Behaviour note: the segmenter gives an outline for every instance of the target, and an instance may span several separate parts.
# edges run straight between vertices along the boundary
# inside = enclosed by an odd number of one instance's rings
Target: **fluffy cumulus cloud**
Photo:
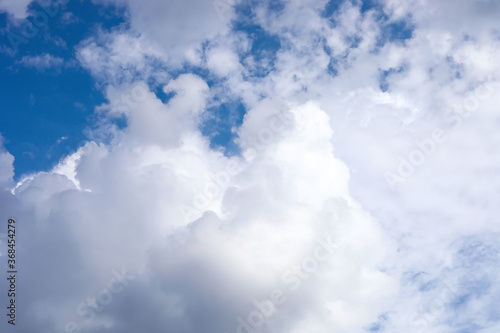
[[[500,276],[498,236],[499,143],[500,64],[499,5],[494,1],[331,1],[319,0],[257,1],[112,1],[126,7],[129,25],[113,31],[99,31],[76,46],[76,58],[103,90],[108,102],[95,108],[97,123],[89,132],[89,141],[49,171],[27,175],[15,184],[12,154],[0,147],[0,210],[2,221],[14,217],[18,227],[19,287],[17,332],[360,332],[497,332],[500,328],[498,280]],[[237,101],[246,109],[240,124],[231,127],[238,153],[215,147],[202,129],[220,103]],[[0,256],[5,259],[8,236],[0,232]],[[123,128],[113,124],[115,119],[126,119]]]

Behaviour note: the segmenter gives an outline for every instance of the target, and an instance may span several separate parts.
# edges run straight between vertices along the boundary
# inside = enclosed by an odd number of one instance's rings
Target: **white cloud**
[[[85,253],[83,262],[79,259],[71,266],[72,276],[66,275],[68,267],[55,264],[39,280],[48,282],[53,274],[63,274],[67,277],[59,287],[61,291],[76,283],[79,291],[49,300],[42,293],[33,291],[32,318],[39,325],[40,310],[35,311],[34,304],[41,304],[55,314],[53,323],[58,328],[75,315],[71,312],[86,295],[99,286],[99,268],[124,266],[139,277],[130,294],[138,312],[164,314],[168,320],[151,322],[148,326],[155,330],[186,327],[194,329],[210,324],[210,331],[238,329],[237,317],[252,311],[252,298],[267,297],[273,289],[280,288],[288,299],[266,325],[274,331],[309,320],[307,312],[296,312],[299,304],[306,302],[313,313],[325,313],[324,324],[346,331],[377,318],[374,294],[391,294],[396,285],[392,278],[378,271],[384,264],[381,260],[390,247],[376,223],[350,199],[347,188],[348,172],[345,165],[333,157],[330,141],[332,133],[325,113],[314,103],[298,105],[291,110],[292,127],[272,144],[267,146],[251,161],[242,161],[243,168],[232,180],[225,194],[215,205],[222,214],[217,216],[207,212],[198,220],[187,225],[176,208],[182,203],[189,203],[197,188],[204,186],[206,173],[221,168],[229,161],[225,156],[210,149],[195,127],[186,126],[187,119],[196,119],[189,113],[197,108],[193,102],[207,90],[200,78],[185,75],[167,86],[178,93],[166,106],[150,93],[128,113],[129,124],[121,141],[110,148],[89,143],[77,153],[77,158],[69,157],[50,173],[37,175],[17,188],[14,195],[24,204],[32,207],[32,213],[18,212],[18,220],[33,219],[39,232],[65,225],[64,230],[44,237],[49,245],[43,246],[26,234],[27,252],[35,245],[40,254],[72,244],[61,264],[73,257],[76,248]],[[311,255],[311,248],[331,230],[339,245],[333,261],[322,266],[295,291],[291,289],[299,278],[286,270]],[[120,309],[131,300],[117,297],[113,302],[116,313],[107,314],[108,324],[93,322],[95,329],[108,325],[113,330],[140,325],[140,321],[120,315]],[[335,296],[343,310],[357,314],[353,320],[339,323],[328,314],[329,302],[322,297],[326,293]],[[357,295],[344,294],[345,283],[364,292]],[[153,288],[152,280],[157,280],[161,291],[152,300]],[[31,261],[25,268],[27,276],[37,266]],[[179,140],[163,141],[164,132]],[[65,224],[66,215],[71,214],[72,224]],[[88,192],[78,190],[74,180],[84,189]],[[180,289],[174,286],[179,283],[185,285]],[[361,260],[350,261],[350,255]],[[87,278],[80,280],[84,271]],[[298,149],[302,158],[297,160]]]
[[[144,38],[135,34],[116,32],[112,33],[100,32],[97,37],[92,37],[82,42],[77,48],[77,58],[82,66],[88,70],[98,79],[114,84],[126,83],[151,77],[156,77],[160,80],[165,80],[166,72],[153,64],[154,61],[161,62],[165,61],[169,57],[162,53]]]
[[[466,329],[491,333],[498,325],[498,311],[492,310],[498,299],[498,245],[498,167],[497,148],[500,142],[497,114],[499,81],[498,5],[491,1],[460,1],[456,7],[451,1],[383,2],[384,17],[376,9],[362,13],[359,2],[346,2],[331,19],[319,15],[327,1],[287,1],[279,12],[260,4],[252,8],[256,21],[269,33],[279,36],[282,45],[272,71],[265,77],[248,76],[251,61],[240,61],[240,56],[250,49],[251,37],[228,33],[227,21],[209,13],[210,3],[174,3],[128,3],[133,30],[104,32],[83,42],[77,50],[80,63],[105,84],[109,103],[98,108],[104,119],[124,115],[128,126],[120,131],[106,123],[94,132],[95,137],[112,135],[111,144],[90,141],[50,172],[34,175],[11,192],[2,192],[2,209],[33,225],[25,230],[25,296],[21,300],[30,316],[25,328],[61,329],[68,320],[85,321],[74,310],[98,289],[106,288],[113,268],[124,267],[138,277],[92,323],[86,324],[89,331],[139,331],[236,332],[241,318],[248,321],[255,309],[254,300],[269,300],[274,289],[280,289],[286,299],[260,327],[268,332],[358,332],[379,326],[381,330],[412,332],[450,332]],[[241,98],[247,109],[242,126],[235,130],[243,156],[228,157],[213,149],[198,129],[214,96],[222,99]],[[397,169],[400,157],[406,158],[439,127],[448,137],[393,191],[386,182],[383,173]],[[330,234],[336,245],[329,262],[319,263],[308,275],[304,270],[319,241]],[[168,68],[177,68],[184,59],[207,69],[221,80],[210,87],[207,81],[194,74],[169,75]],[[406,42],[385,40],[383,34],[388,25],[406,19],[415,30]],[[12,181],[12,155],[0,154],[0,183]],[[163,103],[144,82],[152,80],[174,97]],[[214,179],[232,163],[239,167],[220,187]],[[198,213],[185,220],[178,207],[191,206]],[[379,89],[383,79],[387,89]]]
[[[33,1],[31,0],[0,0],[0,11],[4,11],[9,13],[13,15],[15,18],[19,19],[23,19],[27,17],[27,9],[28,5]]]
[[[4,140],[0,133],[0,185],[2,188],[6,188],[12,185],[13,182],[14,170],[13,166],[14,158],[4,147],[3,142]]]
[[[208,52],[207,57],[207,67],[211,70],[216,74],[222,76],[227,76],[239,68],[239,59],[237,54],[232,51],[227,49],[212,49]]]
[[[164,53],[170,55],[171,61],[175,62],[181,60],[184,53],[196,47],[200,43],[208,39],[214,38],[219,34],[223,34],[228,31],[228,24],[233,16],[219,17],[212,1],[207,1],[199,0],[188,2],[181,2],[172,0],[166,1],[157,0],[149,2],[146,4],[128,0],[124,2],[129,6],[132,28],[142,34],[150,40],[161,45]]]
[[[163,83],[169,79],[165,77],[164,69],[160,66],[178,67],[187,62],[193,64],[200,64],[202,60],[200,50],[202,43],[221,35],[226,35],[229,31],[229,24],[234,16],[232,5],[224,6],[225,10],[221,17],[218,13],[217,8],[212,1],[193,1],[189,2],[169,1],[150,1],[140,4],[134,1],[122,0],[100,0],[104,3],[114,3],[127,6],[131,26],[130,30],[121,32],[101,33],[97,38],[93,37],[88,39],[81,44],[78,50],[78,57],[83,66],[90,70],[94,75],[102,80],[114,83],[118,80],[129,80],[156,76],[156,79]],[[221,56],[230,57],[232,66],[236,65],[233,55],[226,49],[223,54],[219,52],[216,58],[212,56],[210,60],[212,67],[217,65],[217,74],[224,75],[227,71],[221,72]],[[151,65],[152,60],[156,62],[156,66]]]
[[[64,63],[64,59],[46,53],[41,55],[31,56],[23,56],[19,63],[26,67],[32,67],[40,71],[44,71],[48,69],[55,68],[60,68]]]

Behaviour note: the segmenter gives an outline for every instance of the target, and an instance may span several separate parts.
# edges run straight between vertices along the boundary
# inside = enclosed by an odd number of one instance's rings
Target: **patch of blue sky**
[[[345,3],[346,0],[330,0],[325,6],[321,14],[323,18],[330,18],[336,13],[340,10],[341,6]],[[335,24],[335,20],[332,20],[331,23]]]
[[[378,41],[378,46],[381,46],[388,42],[401,42],[403,43],[413,37],[413,32],[415,28],[411,22],[408,18],[406,19],[402,19],[398,21],[389,23],[382,25],[382,30],[380,39]]]
[[[212,93],[211,99],[207,103],[207,107],[199,125],[199,129],[203,135],[209,139],[211,148],[221,151],[228,156],[234,155],[240,153],[239,147],[234,142],[236,135],[234,132],[242,123],[246,110],[244,106],[239,99],[227,95],[227,88],[225,79],[212,74],[208,69],[201,67],[186,64],[181,68],[172,70],[168,73],[173,80],[184,74],[193,74],[198,76],[206,82]],[[148,82],[149,88],[155,93],[156,97],[166,104],[175,96],[175,92],[169,92],[165,93],[163,89],[164,84],[159,84]],[[204,49],[209,46],[205,44]]]
[[[168,104],[168,102],[177,94],[173,91],[164,92],[163,85],[157,85],[149,88],[155,93],[155,94],[158,99],[164,104]]]
[[[330,57],[329,63],[327,67],[328,73],[330,75],[334,77],[339,75],[340,70],[348,67],[348,57],[349,53],[347,52],[341,55],[337,56],[332,56],[332,50],[328,45],[324,44],[324,50]]]
[[[432,280],[431,280],[421,284],[419,288],[420,293],[421,292],[425,292],[435,290],[438,286],[439,279],[434,279]]]
[[[494,305],[489,308],[488,315],[488,320],[493,321],[500,321],[500,307],[498,307],[498,304],[500,304],[500,295],[498,294],[497,294],[492,297],[491,301]]]
[[[380,26],[381,32],[376,44],[376,48],[372,51],[375,53],[379,51],[382,46],[389,42],[394,43],[403,43],[412,38],[415,27],[411,22],[410,17],[394,22],[389,21],[389,17],[385,14],[379,2],[375,0],[354,1],[346,0],[332,0],[327,3],[321,15],[328,20],[332,28],[336,27],[338,23],[336,14],[342,9],[342,7],[347,1],[360,8],[360,13],[365,14],[369,11],[373,12]],[[326,45],[325,50],[332,58],[328,67],[329,72],[332,76],[336,76],[341,65],[343,64],[341,60],[346,57],[346,54],[333,57],[330,49]],[[356,49],[362,40],[362,36],[356,35],[347,37],[345,41],[350,49]],[[386,91],[388,87],[382,85],[381,90]]]
[[[388,318],[386,313],[379,315],[377,322],[375,322],[372,324],[367,328],[365,328],[366,331],[371,332],[381,332],[384,330],[384,326],[387,321]]]
[[[472,311],[468,313],[460,313],[451,318],[446,322],[449,327],[453,329],[452,333],[453,332],[462,333],[474,333],[489,332],[493,332],[492,328],[497,327],[495,321],[498,321],[498,317],[489,317],[486,315],[486,311],[482,313],[478,316],[477,312]],[[490,308],[486,310],[498,309],[497,303],[493,303],[495,304],[490,304]],[[486,319],[489,321],[484,321],[480,319]]]
[[[241,61],[250,56],[252,57],[256,67],[248,67],[251,76],[260,77],[264,77],[274,70],[278,51],[281,49],[281,42],[278,37],[267,32],[260,26],[244,20],[234,22],[233,30],[236,32],[242,32],[247,35],[252,44],[250,51],[239,55]]]
[[[469,291],[468,295],[475,298],[480,298],[489,295],[491,291],[493,284],[491,280],[492,277],[485,276],[481,276],[469,281],[468,281],[464,284],[464,288],[465,288]]]
[[[485,327],[480,323],[478,323],[478,317],[476,311],[470,311],[465,310],[463,311],[458,311],[452,312],[448,318],[445,322],[447,326],[451,328],[453,332],[462,333],[469,333],[484,332]]]
[[[338,60],[334,58],[330,58],[330,60],[327,69],[329,74],[334,77],[337,76],[338,76]]]
[[[383,328],[383,327],[380,323],[376,323],[372,325],[367,329],[367,331],[372,332],[380,332]]]
[[[395,68],[391,68],[387,70],[380,70],[379,73],[379,77],[378,79],[379,83],[379,87],[381,91],[386,92],[390,89],[390,84],[389,80],[391,75],[393,75],[401,73],[405,70],[405,66],[400,66],[402,67]]]
[[[459,263],[466,268],[470,268],[498,263],[498,259],[500,254],[500,247],[495,240],[498,236],[498,234],[494,233],[490,235],[476,235],[468,237],[464,240],[456,256]]]
[[[321,14],[321,16],[325,18],[329,18],[334,27],[336,24],[335,15],[342,7],[347,1],[354,5],[360,7],[361,13],[365,13],[370,10],[375,9],[381,9],[379,1],[375,0],[330,0],[325,6]]]
[[[260,6],[264,6],[267,10],[272,11],[277,13],[281,11],[285,8],[285,1],[281,0],[240,0],[235,7],[236,13],[239,19],[244,18],[251,18],[254,9]]]
[[[38,2],[34,1],[30,5],[28,9],[28,18],[21,20],[6,20],[9,22],[2,22],[3,40],[6,46],[17,49],[20,54],[37,51],[41,48],[47,49],[55,47],[69,51],[83,39],[95,33],[97,28],[106,29],[122,24],[126,24],[125,17],[125,9],[110,5],[99,5],[88,2],[74,1],[69,1],[66,5],[58,7],[54,4],[58,2],[53,0],[49,6],[42,7]],[[11,42],[14,37],[14,43]]]
[[[221,151],[227,156],[237,155],[241,153],[239,146],[235,142],[236,135],[235,130],[241,126],[246,111],[244,106],[241,101],[235,100],[237,101],[229,101],[208,109],[207,117],[200,128],[203,135],[207,136],[210,140],[211,148]]]
[[[6,35],[8,31],[8,28],[7,28],[9,20],[8,19],[8,14],[5,12],[0,12],[0,33],[2,40],[2,49],[6,48],[7,46],[6,42],[8,41]]]
[[[380,28],[381,30],[379,37],[376,44],[376,49],[372,52],[376,52],[387,43],[393,43],[397,44],[400,43],[404,44],[413,37],[415,27],[411,19],[411,16],[400,19],[396,21],[391,21],[387,15],[383,12],[381,8],[373,7],[374,12]]]
[[[463,77],[463,73],[465,69],[464,65],[460,63],[456,63],[452,57],[451,56],[447,56],[446,58],[446,62],[450,69],[450,76],[451,80],[458,79],[462,79]]]
[[[22,27],[44,10],[35,2],[30,5],[27,19],[14,23],[4,14],[0,14],[0,19],[4,52],[0,52],[0,96],[2,103],[0,114],[0,132],[5,139],[5,146],[15,157],[15,179],[18,180],[24,174],[51,169],[61,158],[77,149],[87,138],[85,131],[96,106],[105,102],[101,90],[97,88],[89,73],[79,67],[74,57],[74,46],[100,28],[107,29],[124,23],[123,9],[111,6],[99,6],[89,2],[71,1],[56,14],[49,18],[45,25],[40,25],[38,32],[24,43],[19,44],[17,52],[8,51],[12,46],[8,37],[9,33],[22,35]],[[36,57],[48,55],[59,60],[48,65],[37,65]]]
[[[117,131],[124,130],[128,125],[128,120],[125,114],[121,113],[122,114],[115,113],[111,114],[99,112],[95,112],[88,116],[87,119],[88,126],[84,128],[83,133],[85,135],[85,139],[89,138],[91,140],[108,145],[111,144],[116,134],[114,131],[103,131],[102,128],[108,128],[112,127]],[[66,145],[66,149],[68,153],[73,153],[86,141],[82,141],[73,149]],[[133,101],[130,105],[133,105]]]
[[[425,279],[427,275],[428,274],[422,271],[414,272],[416,271],[410,271],[402,273],[401,278],[401,284],[403,285],[414,284],[418,283],[424,279]]]
[[[490,235],[477,235],[468,237],[462,241],[460,247],[455,256],[455,263],[457,272],[462,272],[456,290],[456,295],[450,305],[453,317],[448,324],[461,332],[477,332],[481,328],[477,323],[477,318],[475,316],[475,311],[471,311],[471,307],[476,307],[477,301],[493,303],[500,298],[500,296],[494,287],[498,278],[498,272],[491,268],[496,267],[498,262],[499,251],[496,239],[498,235],[492,234]],[[494,322],[500,318],[498,312],[492,311],[489,315]],[[491,304],[492,307],[497,304]]]
[[[260,26],[253,23],[253,8],[264,5],[273,11],[279,11],[283,9],[283,2],[277,1],[243,0],[236,8],[237,17],[232,24],[233,32],[246,34],[251,41],[252,45],[249,51],[239,55],[241,63],[245,63],[245,59],[253,58],[253,65],[246,67],[251,75],[245,79],[264,77],[274,70],[278,51],[283,47],[279,38],[267,32]],[[240,154],[240,149],[235,142],[236,136],[236,131],[242,123],[246,110],[239,99],[228,96],[216,96],[207,110],[206,118],[200,126],[201,133],[208,137],[212,148],[220,150],[229,156]],[[184,68],[183,72],[190,72],[198,75],[204,79],[212,90],[217,93],[225,94],[224,79],[218,78],[199,68]]]
[[[57,74],[49,72],[37,73],[35,69],[18,68],[15,73],[8,70],[3,70],[0,85],[0,98],[2,102],[2,111],[0,115],[0,131],[7,140],[6,147],[16,158],[14,163],[16,176],[30,172],[49,169],[63,156],[70,150],[74,150],[86,138],[82,131],[86,127],[87,117],[93,113],[94,106],[104,102],[102,94],[94,87],[93,82],[89,75],[85,72],[76,68],[67,70]]]
[[[456,331],[453,332],[460,333],[474,333],[484,331],[482,330],[486,327],[482,327],[476,324],[471,323],[467,323],[458,325],[453,325],[453,323],[451,323],[452,325],[451,324],[452,327],[455,326]]]
[[[95,84],[87,73],[78,66],[74,58],[74,47],[84,39],[93,35],[99,30],[108,30],[119,27],[127,28],[126,13],[124,8],[107,5],[97,5],[87,2],[69,1],[39,32],[26,43],[19,44],[19,50],[13,57],[5,52],[0,54],[3,80],[1,86],[4,103],[0,117],[0,131],[7,140],[6,146],[16,157],[16,178],[25,173],[49,169],[69,151],[74,151],[86,138],[84,131],[92,115],[94,107],[105,102],[102,92],[95,88]],[[249,69],[251,76],[260,77],[268,75],[274,68],[277,54],[282,47],[281,39],[268,33],[261,27],[252,23],[252,11],[255,7],[264,5],[273,11],[280,12],[283,8],[283,1],[275,1],[245,0],[237,8],[238,17],[233,23],[233,31],[247,33],[253,44],[248,54],[240,54],[241,60],[251,55],[255,65]],[[234,134],[231,129],[240,125],[246,109],[242,106],[233,107],[234,102],[225,102],[217,106],[211,106],[208,111],[213,117],[201,126],[203,132],[210,137],[212,146],[222,148],[227,154],[235,153],[239,150],[234,144]],[[21,64],[23,57],[35,57],[46,54],[63,60],[63,64],[55,68],[38,69],[34,68],[26,68]],[[200,68],[184,68],[180,71],[194,73],[205,79],[211,88],[219,86],[221,81]],[[4,42],[7,32],[19,33],[20,25],[9,26],[6,14],[0,14]],[[390,39],[408,35],[404,25],[396,26],[387,28],[391,35]],[[153,85],[153,89],[164,104],[174,95],[162,93],[161,88]],[[28,21],[32,20],[36,13],[42,10],[38,4],[34,3],[30,6]],[[341,1],[331,1],[324,12],[331,11],[330,16],[338,7]],[[373,1],[363,1],[358,4],[365,11],[373,8]],[[337,61],[331,61],[329,68],[331,73],[336,74]],[[360,40],[354,36],[350,47],[356,47]],[[125,126],[123,120],[117,119],[117,127]],[[22,132],[12,130],[23,128]],[[172,73],[175,78],[180,73]],[[210,135],[210,129],[215,133]]]

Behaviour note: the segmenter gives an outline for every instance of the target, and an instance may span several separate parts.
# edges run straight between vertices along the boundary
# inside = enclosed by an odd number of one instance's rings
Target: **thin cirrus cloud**
[[[88,332],[393,332],[496,332],[500,327],[497,307],[500,291],[495,283],[500,276],[498,238],[498,143],[499,68],[498,5],[492,1],[433,2],[292,0],[280,2],[255,1],[177,2],[149,1],[143,6],[127,1],[102,1],[127,8],[127,24],[115,29],[96,29],[75,47],[75,57],[102,90],[107,102],[96,106],[93,122],[87,130],[88,141],[51,168],[14,180],[13,156],[2,146],[0,152],[1,218],[15,217],[19,224],[18,248],[20,261],[18,322],[15,329],[2,322],[7,331]],[[213,144],[206,121],[218,115],[212,110],[237,101],[244,109],[241,123],[227,121],[231,128],[227,141],[233,141],[239,150]],[[0,256],[6,256],[6,233],[0,236]],[[253,47],[258,41],[268,52],[262,58]],[[115,119],[124,119],[124,126],[116,126]]]

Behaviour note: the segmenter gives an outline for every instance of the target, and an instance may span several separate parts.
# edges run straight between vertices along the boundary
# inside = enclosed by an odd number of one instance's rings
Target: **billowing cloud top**
[[[488,0],[402,1],[251,0],[167,1],[98,0],[94,5],[125,9],[125,23],[113,29],[101,27],[75,45],[75,65],[87,70],[107,100],[96,107],[86,142],[50,170],[14,178],[14,157],[0,141],[0,249],[5,274],[9,253],[8,219],[15,220],[17,261],[16,326],[3,313],[2,332],[241,332],[347,332],[496,332],[500,330],[499,246],[499,147],[500,3]],[[66,60],[42,51],[39,55],[24,55],[18,63],[44,70],[63,64]],[[29,14],[30,3],[3,1],[0,9],[8,12],[12,25]],[[1,284],[3,312],[8,312],[9,273]]]

